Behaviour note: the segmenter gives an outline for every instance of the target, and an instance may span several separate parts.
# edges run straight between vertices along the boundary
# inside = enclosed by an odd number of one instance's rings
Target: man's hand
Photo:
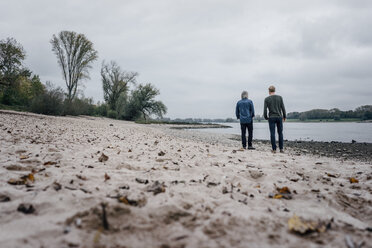
[[[283,118],[283,122],[287,121],[286,120],[286,118]]]

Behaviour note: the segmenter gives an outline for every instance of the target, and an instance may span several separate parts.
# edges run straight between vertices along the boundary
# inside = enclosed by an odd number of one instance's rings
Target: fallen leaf
[[[135,181],[142,184],[146,184],[150,182],[146,179],[136,178]]]
[[[26,181],[22,179],[9,179],[8,182],[8,184],[15,185],[22,185],[26,184]]]
[[[76,177],[82,180],[86,181],[87,179],[85,176],[81,175],[76,175]]]
[[[164,156],[165,154],[165,152],[161,151],[158,153],[158,156]]]
[[[338,178],[339,176],[339,175],[328,173],[327,174],[328,176],[334,178]]]
[[[222,190],[223,195],[224,194],[229,193],[228,189],[225,185]]]
[[[275,199],[279,199],[283,198],[283,195],[279,194],[275,194],[273,198]]]
[[[110,158],[107,156],[102,152],[102,153],[98,160],[100,161],[98,162],[104,162],[108,160]]]
[[[87,194],[91,194],[92,192],[86,189],[82,188],[80,188],[80,190]]]
[[[147,192],[153,192],[154,195],[158,195],[157,194],[165,192],[165,187],[164,183],[160,183],[159,181],[155,181],[153,184],[148,186],[147,188]]]
[[[25,175],[23,176],[18,179],[12,179],[8,180],[8,184],[15,185],[24,185],[28,183],[28,181],[34,182],[35,180],[33,173],[29,173],[31,174]]]
[[[57,191],[58,191],[62,188],[61,184],[57,183],[59,182],[54,182],[53,184],[53,188]]]
[[[26,167],[19,165],[11,165],[4,167],[8,170],[15,171],[28,171],[32,170],[32,167],[28,166]]]
[[[134,206],[142,207],[142,206],[146,205],[146,201],[147,202],[145,198],[134,200],[130,199],[126,196],[123,196],[118,198],[118,201],[127,205]]]
[[[285,199],[289,200],[292,199],[292,195],[290,190],[289,188],[285,186],[285,187],[280,188],[278,187],[275,189],[279,192],[277,193],[271,193],[269,194],[269,198],[280,199],[282,198]]]
[[[357,183],[360,181],[356,179],[357,178],[352,177],[349,179],[350,183]]]
[[[218,185],[221,183],[212,182],[208,182],[207,185],[207,187],[213,187]]]
[[[280,192],[278,193],[287,194],[291,194],[291,193],[288,187],[284,187],[276,189]]]
[[[305,221],[303,220],[299,217],[294,214],[288,221],[288,226],[289,230],[295,233],[302,235],[307,234],[313,232],[317,232],[321,233],[325,232],[329,227],[330,229],[330,223],[326,224],[322,222],[309,221]]]
[[[0,197],[0,202],[9,202],[11,200],[9,196],[1,194]]]
[[[44,163],[44,166],[53,165],[57,164],[57,162],[52,161],[48,161]]]
[[[34,175],[35,174],[31,173],[29,175],[28,173],[27,179],[31,181],[32,182],[36,181],[35,180]]]
[[[20,158],[21,160],[28,159],[30,157],[27,155],[21,155]]]
[[[32,204],[20,204],[17,209],[17,211],[21,212],[25,214],[31,214],[35,212],[35,209]]]
[[[105,172],[104,179],[105,177],[105,182],[110,179],[110,176],[106,173]]]

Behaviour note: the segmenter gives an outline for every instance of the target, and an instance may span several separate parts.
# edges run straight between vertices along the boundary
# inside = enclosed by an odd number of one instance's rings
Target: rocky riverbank
[[[365,162],[372,162],[372,143],[352,143],[334,142],[336,141],[328,142],[304,141],[289,141],[285,140],[285,146],[286,150],[291,153],[297,155],[304,155],[309,154],[319,156],[331,157],[344,160],[355,160]],[[271,145],[270,140],[254,140],[255,144],[265,145],[270,147]],[[230,138],[236,141],[240,141],[240,136],[236,135]]]

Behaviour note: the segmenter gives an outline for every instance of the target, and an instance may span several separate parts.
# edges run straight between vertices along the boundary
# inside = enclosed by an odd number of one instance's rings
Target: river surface
[[[358,142],[363,142],[372,143],[372,123],[341,122],[317,123],[285,122],[283,131],[284,135],[284,139],[290,140],[319,141],[328,141],[350,142],[354,140]],[[254,122],[253,138],[257,139],[270,140],[270,135],[269,128],[267,122]],[[223,125],[231,126],[233,128],[216,128],[198,129],[202,132],[233,134],[241,134],[239,123],[219,123]]]

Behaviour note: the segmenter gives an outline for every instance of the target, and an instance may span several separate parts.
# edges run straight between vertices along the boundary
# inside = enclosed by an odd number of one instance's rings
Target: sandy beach
[[[262,143],[256,144],[256,151],[240,150],[240,142],[231,139],[226,135],[217,135],[190,130],[175,130],[166,125],[144,125],[98,117],[56,117],[8,111],[0,111],[0,247],[197,247],[372,247],[372,166],[370,162],[297,153],[288,148],[284,154],[271,154],[269,145]]]

